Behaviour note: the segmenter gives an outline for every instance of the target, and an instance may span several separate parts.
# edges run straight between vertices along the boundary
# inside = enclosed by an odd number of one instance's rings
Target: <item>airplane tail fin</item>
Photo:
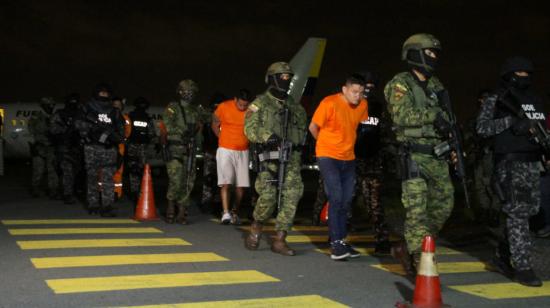
[[[314,89],[316,85],[323,59],[326,45],[326,38],[309,38],[294,57],[291,59],[290,64],[295,74],[290,86],[289,95],[293,97],[296,102],[301,102],[301,103],[309,116],[314,112],[314,106],[312,101]]]

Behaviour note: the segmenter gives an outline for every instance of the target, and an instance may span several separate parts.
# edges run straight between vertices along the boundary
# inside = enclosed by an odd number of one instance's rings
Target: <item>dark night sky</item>
[[[328,5],[321,5],[316,1],[280,1],[13,1],[0,3],[0,54],[1,82],[0,101],[35,101],[44,94],[60,99],[70,91],[79,91],[87,98],[95,82],[106,80],[113,84],[116,94],[130,98],[143,95],[158,105],[167,103],[174,95],[177,82],[185,78],[196,79],[201,89],[200,98],[206,100],[217,90],[230,95],[239,87],[247,87],[258,93],[264,90],[263,77],[267,65],[277,60],[289,60],[309,36],[326,37],[328,41],[325,58],[316,92],[317,100],[335,90],[347,73],[367,68],[379,71],[385,81],[406,67],[400,60],[401,45],[408,36],[417,32],[430,32],[440,39],[444,49],[438,75],[449,89],[460,118],[468,117],[475,108],[474,97],[479,89],[495,85],[500,64],[509,55],[524,55],[532,58],[536,67],[536,89],[545,94],[550,84],[550,15],[543,1],[499,1],[390,0],[382,1],[335,1]]]

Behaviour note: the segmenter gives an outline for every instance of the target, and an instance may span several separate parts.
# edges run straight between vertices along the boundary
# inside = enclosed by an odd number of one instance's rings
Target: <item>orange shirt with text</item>
[[[359,104],[355,106],[347,102],[343,94],[339,93],[325,97],[320,103],[313,116],[312,120],[320,129],[316,143],[316,157],[327,157],[339,160],[351,160],[355,159],[354,147],[356,139],[356,131],[359,123],[368,119],[368,104],[366,100],[362,99]]]
[[[214,114],[221,122],[218,146],[223,148],[240,151],[248,149],[248,140],[244,133],[244,127],[246,110],[242,111],[238,109],[235,100],[231,99],[220,103]]]

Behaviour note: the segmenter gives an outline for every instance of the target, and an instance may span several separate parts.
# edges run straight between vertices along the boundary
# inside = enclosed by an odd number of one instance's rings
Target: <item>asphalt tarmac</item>
[[[299,253],[294,257],[284,257],[271,252],[265,235],[258,251],[247,251],[242,244],[246,226],[219,225],[216,209],[202,210],[194,206],[187,226],[165,224],[162,220],[140,223],[132,220],[133,206],[126,198],[117,203],[119,217],[108,219],[88,215],[81,204],[65,205],[60,201],[43,198],[32,199],[28,194],[29,166],[22,164],[7,164],[7,173],[0,181],[0,307],[105,307],[190,304],[191,307],[393,307],[398,302],[413,300],[414,284],[402,275],[395,261],[389,256],[378,257],[371,254],[374,245],[371,225],[360,220],[354,220],[356,229],[349,238],[365,254],[359,258],[343,262],[332,261],[326,254],[326,227],[311,226],[308,213],[315,184],[309,175],[305,198],[298,213],[295,229],[289,236],[290,244]],[[535,269],[546,283],[540,288],[522,287],[498,274],[485,271],[483,262],[490,258],[492,249],[479,229],[462,223],[457,219],[448,224],[437,244],[437,258],[443,301],[453,307],[550,307],[550,272],[547,258],[549,250],[547,238],[535,240]],[[154,175],[157,210],[163,213],[163,172]],[[389,217],[395,231],[399,230],[399,218]],[[387,201],[396,195],[395,191],[384,190]]]

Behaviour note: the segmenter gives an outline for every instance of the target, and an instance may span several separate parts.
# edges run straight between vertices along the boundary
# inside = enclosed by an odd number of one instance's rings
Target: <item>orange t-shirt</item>
[[[248,149],[248,140],[244,133],[244,127],[246,110],[240,111],[237,107],[235,99],[231,99],[220,103],[214,114],[220,121],[221,125],[218,145],[223,148],[240,151]]]
[[[356,139],[356,131],[359,123],[368,119],[368,103],[363,98],[355,108],[347,102],[342,93],[326,96],[321,102],[313,115],[312,122],[316,124],[320,129],[316,144],[316,157],[327,157],[339,160],[351,160],[355,159],[354,147]]]

